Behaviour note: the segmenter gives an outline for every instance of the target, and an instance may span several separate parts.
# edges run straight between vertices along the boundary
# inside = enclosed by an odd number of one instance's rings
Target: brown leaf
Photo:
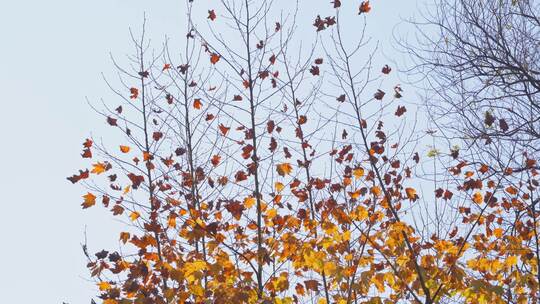
[[[214,10],[209,10],[208,13],[208,20],[209,18],[212,22],[213,21],[217,18],[216,14]]]

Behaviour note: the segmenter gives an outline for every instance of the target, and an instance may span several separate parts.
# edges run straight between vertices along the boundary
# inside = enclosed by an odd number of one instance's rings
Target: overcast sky
[[[101,73],[110,74],[114,71],[109,58],[109,51],[119,57],[133,50],[130,43],[128,28],[139,29],[145,12],[148,19],[148,35],[159,45],[165,36],[179,37],[184,35],[184,0],[143,1],[139,0],[2,0],[0,4],[0,114],[0,192],[0,303],[90,303],[90,298],[98,292],[90,279],[80,245],[84,240],[85,226],[91,253],[106,248],[117,249],[118,229],[122,225],[101,207],[83,211],[80,206],[83,189],[70,184],[65,178],[83,165],[79,155],[82,141],[91,134],[101,136],[111,129],[87,106],[86,99],[97,100],[110,94],[101,77]],[[415,11],[414,0],[371,0],[373,9],[367,21],[373,37],[381,41],[385,55],[392,59],[400,58],[390,45],[392,29],[403,18],[410,18]],[[330,0],[299,0],[309,2],[312,8],[323,7],[327,10]],[[196,0],[198,6],[207,6],[211,0]],[[359,2],[355,0],[342,0],[343,3]],[[206,15],[193,17],[205,20]],[[314,19],[315,15],[306,18]]]

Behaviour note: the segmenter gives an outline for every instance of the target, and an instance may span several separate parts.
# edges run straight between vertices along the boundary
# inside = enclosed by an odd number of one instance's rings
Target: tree
[[[500,171],[506,161],[512,162],[518,171],[523,163],[520,155],[524,152],[537,157],[540,137],[539,119],[540,69],[539,64],[540,18],[540,8],[535,1],[521,0],[496,1],[438,0],[423,16],[423,20],[414,22],[418,39],[413,42],[404,41],[400,45],[410,52],[416,64],[411,71],[422,79],[421,86],[430,90],[426,102],[431,116],[448,139],[454,137],[463,141],[463,152],[486,163],[491,163]],[[459,149],[454,147],[456,155]]]
[[[207,10],[208,29],[197,25],[194,3],[188,0],[185,48],[179,57],[166,44],[160,52],[151,52],[143,31],[140,39],[132,35],[137,50],[128,69],[113,61],[121,76],[121,89],[108,85],[124,102],[98,111],[109,125],[125,136],[123,141],[108,145],[92,137],[84,142],[82,157],[90,160],[92,165],[67,179],[88,187],[82,205],[86,209],[100,203],[115,215],[128,218],[131,223],[120,236],[121,251],[102,250],[92,255],[85,244],[84,251],[104,303],[439,303],[443,302],[492,303],[521,302],[538,293],[535,253],[527,244],[532,241],[531,222],[517,219],[511,232],[500,214],[530,211],[522,206],[535,199],[523,193],[538,186],[534,159],[527,159],[525,170],[506,174],[522,180],[523,184],[500,191],[501,179],[489,173],[485,166],[456,159],[450,169],[455,182],[424,196],[416,189],[422,182],[415,173],[421,157],[415,149],[418,139],[409,121],[401,87],[394,84],[386,88],[391,66],[375,67],[373,61],[378,52],[364,32],[372,8],[368,0],[358,6],[333,1],[327,17],[316,16],[313,24],[305,25],[315,33],[307,49],[298,35],[301,5],[296,2],[285,17],[274,1],[224,0]],[[427,220],[423,214],[437,208],[445,208],[436,222]],[[345,28],[347,18],[363,21],[363,30]]]

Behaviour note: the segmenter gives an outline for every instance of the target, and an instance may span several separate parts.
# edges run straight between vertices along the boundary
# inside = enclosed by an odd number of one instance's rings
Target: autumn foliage
[[[540,263],[536,206],[538,181],[537,163],[523,152],[520,170],[461,158],[456,152],[422,151],[414,124],[415,107],[395,79],[390,65],[375,65],[376,48],[370,48],[366,37],[354,29],[352,42],[341,22],[345,18],[367,23],[377,4],[366,1],[356,4],[335,0],[325,9],[327,16],[314,16],[314,24],[296,24],[295,16],[283,17],[266,1],[229,1],[204,10],[208,15],[194,16],[192,0],[187,3],[188,19],[183,50],[148,52],[145,34],[135,41],[137,52],[127,68],[119,68],[124,86],[112,89],[121,101],[99,112],[111,129],[124,137],[119,143],[91,138],[84,141],[81,155],[89,163],[67,180],[86,186],[82,196],[82,209],[99,206],[130,223],[118,237],[121,247],[91,253],[85,245],[89,271],[95,280],[103,303],[522,303],[537,303]],[[419,176],[419,168],[435,156],[445,160],[447,167],[436,183]],[[299,27],[315,35],[309,50],[294,47],[302,36],[295,32]],[[234,45],[215,32],[236,37]],[[195,25],[206,21],[208,31]]]

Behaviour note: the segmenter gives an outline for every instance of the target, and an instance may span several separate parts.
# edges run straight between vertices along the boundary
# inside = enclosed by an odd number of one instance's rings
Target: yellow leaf
[[[332,262],[326,262],[323,267],[325,274],[332,275],[336,272],[337,268],[337,266]]]
[[[131,187],[130,185],[129,185],[125,187],[123,193],[124,196],[126,194],[130,191]]]
[[[131,212],[130,216],[129,216],[132,221],[134,221],[136,220],[140,217],[140,213],[135,211],[133,212]]]
[[[100,291],[105,291],[110,289],[111,287],[110,283],[104,281],[99,283],[98,284],[98,285]]]
[[[278,193],[282,191],[284,189],[284,185],[280,182],[276,182],[275,184],[275,188]]]
[[[103,163],[99,162],[95,164],[93,164],[93,168],[91,172],[92,173],[98,174],[98,175],[106,171],[106,165]]]
[[[84,200],[83,204],[82,202],[83,209],[85,209],[90,207],[94,205],[95,205],[96,196],[91,193],[87,193],[87,194],[83,196]]]
[[[245,207],[249,209],[250,208],[256,203],[256,199],[252,197],[246,197],[243,202]]]
[[[365,173],[363,168],[356,168],[358,169],[354,169],[353,172],[354,177],[358,179],[364,176],[364,172]]]
[[[128,153],[130,151],[130,147],[128,146],[120,145],[120,151],[123,153]]]
[[[266,213],[267,218],[270,220],[277,216],[277,210],[272,208],[273,209],[269,209]]]
[[[113,299],[107,299],[103,301],[103,304],[118,304],[118,301],[117,301]]]
[[[519,257],[511,255],[513,256],[508,256],[508,257],[505,261],[505,265],[508,269],[509,268],[513,266],[517,265],[518,261],[518,258]]]
[[[284,176],[289,175],[292,171],[292,166],[288,163],[283,163],[278,165],[277,164],[276,168],[279,175]]]
[[[503,234],[503,229],[501,228],[496,228],[493,230],[493,234],[496,236],[494,237],[501,238]]]

